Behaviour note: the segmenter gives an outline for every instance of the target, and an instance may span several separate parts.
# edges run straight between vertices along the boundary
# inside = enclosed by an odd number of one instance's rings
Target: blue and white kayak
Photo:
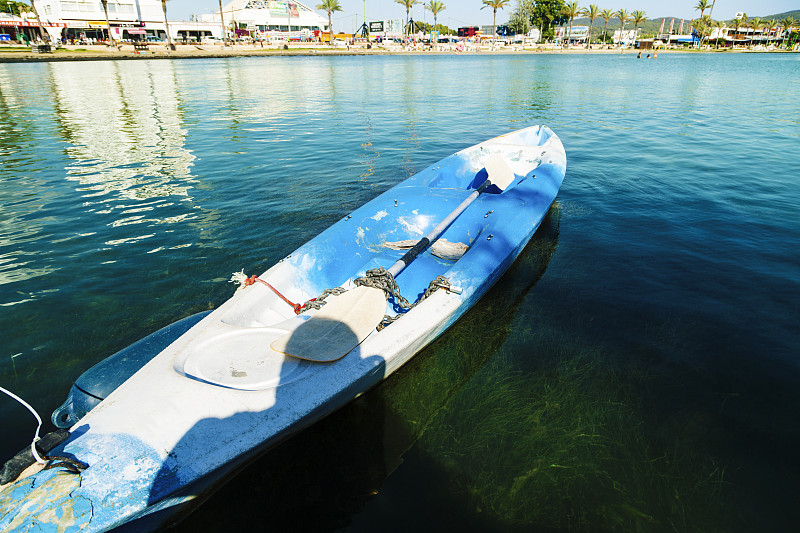
[[[70,427],[69,437],[48,455],[71,458],[84,466],[79,472],[58,466],[26,475],[0,488],[0,531],[103,531],[124,525],[147,530],[165,525],[174,511],[220,482],[253,457],[353,400],[391,374],[448,328],[495,283],[528,243],[555,199],[566,171],[566,155],[559,139],[548,127],[536,126],[500,136],[461,151],[426,168],[343,218],[242,288],[216,310],[186,323],[175,340],[159,349],[146,364]],[[395,276],[399,293],[415,306],[407,310],[396,293],[380,306],[387,319],[379,331],[373,324],[343,344],[341,327],[317,336],[308,325],[338,318],[326,309],[359,308],[354,282],[377,268],[394,266],[412,247],[419,254]],[[505,189],[475,194],[492,162],[500,158],[512,174]],[[428,247],[412,246],[462,205],[469,195],[473,199]],[[340,356],[315,361],[314,351],[323,352],[332,342],[348,347]],[[348,291],[327,296],[325,306],[300,306],[337,287]],[[356,324],[363,320],[357,312],[341,322]],[[300,355],[291,347],[298,336],[301,341]]]

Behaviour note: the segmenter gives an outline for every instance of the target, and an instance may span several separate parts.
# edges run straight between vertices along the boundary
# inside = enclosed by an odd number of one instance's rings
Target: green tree
[[[629,17],[628,12],[624,9],[619,9],[614,15],[620,20],[621,24],[619,44],[622,45],[622,41],[623,37],[625,24]]]
[[[571,35],[572,25],[574,18],[580,14],[581,10],[577,1],[573,1],[565,4],[564,11],[564,15],[568,18],[569,24],[569,32],[567,36],[567,43],[569,44],[572,36]]]
[[[517,34],[527,34],[530,30],[531,26],[530,21],[530,15],[528,12],[528,8],[529,4],[523,0],[517,0],[517,5],[509,18],[509,23],[508,23],[510,30]]]
[[[510,0],[482,0],[483,6],[480,8],[483,9],[489,6],[493,11],[493,26],[492,35],[494,40],[496,41],[496,14],[498,9],[502,9],[506,7]]]
[[[589,48],[591,43],[591,37],[594,20],[599,16],[600,11],[598,6],[592,3],[588,8],[584,8],[581,12],[581,14],[588,17],[590,21],[590,23],[587,40],[587,48]]]
[[[316,9],[324,11],[327,13],[329,24],[329,44],[333,44],[332,14],[335,12],[342,11],[341,7],[338,0],[322,0],[322,2],[316,6]]]
[[[563,0],[529,0],[530,5],[529,12],[531,24],[539,28],[541,32],[541,36],[542,40],[552,40],[554,37],[554,27],[563,24],[568,20],[564,12],[565,4]]]
[[[418,22],[417,20],[414,24],[415,28],[424,33],[429,33],[435,30],[438,31],[440,35],[457,35],[457,30],[453,30],[447,26],[443,24],[437,24],[436,29],[432,23]]]
[[[603,43],[607,42],[607,27],[610,19],[614,18],[615,14],[611,9],[605,9],[600,12],[600,16],[605,22],[603,36]]]
[[[172,41],[169,29],[167,14],[167,6],[166,4],[167,0],[161,0],[162,8],[164,16],[166,34],[167,38],[168,46],[169,49],[175,51],[175,46]]]
[[[22,2],[5,0],[0,0],[0,12],[3,12],[17,15],[23,12],[30,11],[31,7],[27,4]]]
[[[408,29],[410,16],[410,12],[414,5],[420,4],[418,0],[395,0],[395,2],[405,7],[406,11],[406,20],[404,34],[408,34]]]

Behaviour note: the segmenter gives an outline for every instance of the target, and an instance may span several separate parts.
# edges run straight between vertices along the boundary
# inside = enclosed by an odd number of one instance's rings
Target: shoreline
[[[503,47],[497,50],[492,50],[487,47],[477,50],[458,52],[451,50],[427,50],[404,49],[398,46],[368,48],[361,46],[348,49],[340,48],[332,48],[326,45],[314,47],[297,47],[286,49],[248,45],[220,46],[176,45],[176,51],[168,51],[165,46],[159,44],[144,52],[136,52],[132,45],[126,44],[117,49],[104,45],[68,45],[57,49],[50,53],[34,53],[28,50],[16,50],[23,47],[8,47],[14,49],[4,50],[0,46],[0,63],[121,60],[167,59],[188,59],[275,56],[363,56],[386,55],[505,55],[556,54],[622,54],[655,53],[652,49],[585,48],[555,49],[548,47],[525,48]],[[752,50],[742,49],[730,50],[726,49],[720,50],[663,49],[656,52],[663,54],[682,53],[794,53],[788,50]]]

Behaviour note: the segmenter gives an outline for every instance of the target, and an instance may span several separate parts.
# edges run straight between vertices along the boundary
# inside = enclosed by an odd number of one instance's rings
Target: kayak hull
[[[442,258],[425,252],[396,277],[401,293],[414,302],[437,276],[445,276],[454,290],[437,290],[406,313],[390,298],[386,313],[401,317],[383,330],[374,332],[341,359],[332,363],[315,363],[275,353],[269,346],[275,339],[290,335],[316,312],[312,310],[298,316],[275,292],[261,282],[244,288],[161,351],[71,428],[71,436],[52,454],[72,457],[90,466],[78,475],[58,469],[44,471],[0,489],[0,507],[12,510],[0,519],[0,529],[33,530],[53,520],[76,531],[104,531],[144,517],[169,516],[170,510],[202,494],[254,456],[353,400],[386,378],[446,330],[496,282],[528,243],[556,197],[566,170],[566,158],[562,144],[550,129],[539,126],[514,132],[467,149],[434,164],[352,212],[258,277],[293,302],[304,302],[333,287],[351,288],[353,279],[378,266],[388,268],[404,253],[390,244],[424,236],[475,188],[484,163],[493,154],[501,154],[515,174],[514,183],[500,194],[483,193],[442,235],[442,240],[461,244],[466,251],[460,258]],[[160,525],[161,518],[137,524]]]

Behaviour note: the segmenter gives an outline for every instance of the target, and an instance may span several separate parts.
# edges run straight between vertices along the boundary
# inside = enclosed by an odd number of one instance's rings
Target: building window
[[[115,3],[108,3],[107,7],[109,13],[134,13],[134,4],[121,3],[117,4]]]
[[[62,11],[85,12],[94,12],[98,11],[99,4],[94,2],[78,1],[65,1],[61,3]]]

